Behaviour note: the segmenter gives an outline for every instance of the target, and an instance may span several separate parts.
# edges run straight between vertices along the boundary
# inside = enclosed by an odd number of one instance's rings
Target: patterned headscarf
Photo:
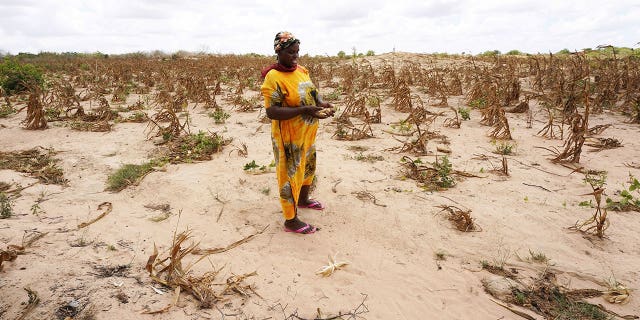
[[[280,50],[285,49],[290,46],[296,43],[300,43],[299,39],[296,38],[292,33],[285,31],[281,31],[276,34],[274,41],[274,49],[277,54]]]

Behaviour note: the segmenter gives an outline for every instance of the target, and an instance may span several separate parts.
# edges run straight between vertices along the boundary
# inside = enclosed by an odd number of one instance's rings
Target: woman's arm
[[[321,118],[317,116],[318,112],[324,108],[317,106],[304,105],[297,107],[284,107],[279,104],[274,104],[266,109],[266,113],[269,118],[273,120],[287,120],[302,114],[307,114],[316,117]]]

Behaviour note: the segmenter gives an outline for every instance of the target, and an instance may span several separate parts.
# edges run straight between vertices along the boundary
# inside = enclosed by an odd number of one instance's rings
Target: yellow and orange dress
[[[288,220],[294,218],[297,212],[296,206],[302,185],[311,185],[315,177],[316,159],[315,140],[319,122],[317,118],[302,114],[286,120],[271,120],[271,127],[272,141],[281,206],[282,206],[284,218]],[[284,72],[273,69],[266,74],[261,90],[266,108],[278,103],[283,107],[297,108],[303,105],[316,105],[312,92],[316,92],[316,88],[310,79],[308,70],[299,65],[296,70],[291,72]]]

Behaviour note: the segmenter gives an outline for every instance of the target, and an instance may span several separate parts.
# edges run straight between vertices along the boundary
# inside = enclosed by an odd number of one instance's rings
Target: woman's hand
[[[321,119],[334,116],[335,112],[333,105],[327,102],[321,102],[321,103],[317,105],[323,108],[319,113],[322,117]]]
[[[330,117],[334,115],[335,111],[330,104],[326,103],[324,105],[328,105],[327,107],[317,106],[304,106],[304,108],[308,108],[307,114],[319,119],[324,119]]]

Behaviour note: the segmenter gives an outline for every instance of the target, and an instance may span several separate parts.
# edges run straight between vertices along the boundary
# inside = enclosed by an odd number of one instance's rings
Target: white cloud
[[[636,22],[640,13],[640,2],[628,0],[597,1],[587,0],[577,3],[547,0],[476,1],[464,0],[377,0],[363,1],[329,0],[321,1],[281,0],[266,1],[232,0],[205,1],[201,0],[172,1],[168,0],[67,0],[0,0],[0,9],[4,17],[0,22],[0,50],[12,52],[67,51],[118,53],[158,50],[170,52],[181,50],[226,53],[255,53],[272,54],[272,38],[278,31],[289,30],[302,40],[301,53],[334,55],[339,51],[351,52],[354,46],[359,53],[371,50],[381,54],[393,50],[417,52],[467,52],[476,53],[496,49],[504,52],[513,49],[529,52],[547,52],[567,48],[571,50],[606,44],[621,46],[635,46],[640,40],[640,25]]]

